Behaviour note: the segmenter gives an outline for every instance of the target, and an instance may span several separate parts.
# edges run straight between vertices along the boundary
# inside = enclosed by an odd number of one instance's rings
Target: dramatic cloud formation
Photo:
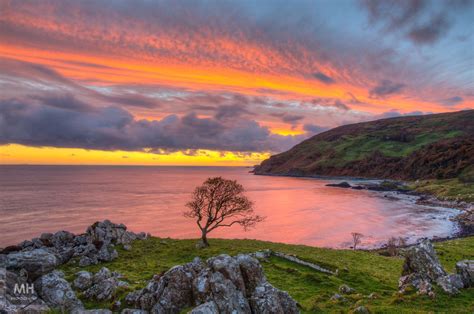
[[[137,120],[127,111],[118,107],[107,107],[95,110],[88,110],[89,106],[78,101],[72,97],[66,97],[59,99],[55,97],[48,99],[42,97],[41,102],[47,106],[32,104],[27,101],[12,100],[0,102],[0,144],[16,143],[35,146],[67,147],[106,150],[145,150],[149,151],[166,150],[173,151],[191,149],[211,149],[248,152],[253,151],[279,151],[287,149],[303,138],[292,136],[283,136],[271,134],[267,127],[263,127],[253,120],[240,119],[235,115],[231,121],[222,122],[223,115],[216,115],[216,118],[201,118],[192,112],[180,117],[176,115],[169,115],[160,120],[151,121],[145,120]]]
[[[36,147],[83,148],[108,151],[127,150],[117,158],[131,160],[133,151],[172,152],[193,155],[198,150],[213,150],[199,153],[218,156],[225,151],[234,152],[234,158],[244,158],[252,153],[265,154],[279,152],[307,137],[335,126],[390,116],[472,108],[474,103],[474,83],[472,22],[474,2],[469,0],[418,0],[396,1],[355,0],[325,1],[299,0],[289,3],[285,1],[194,1],[188,2],[139,0],[135,1],[89,2],[66,0],[44,1],[2,1],[0,5],[0,140],[2,144],[22,144]]]

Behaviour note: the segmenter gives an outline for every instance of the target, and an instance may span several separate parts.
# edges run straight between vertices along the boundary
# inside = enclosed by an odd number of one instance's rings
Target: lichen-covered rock
[[[215,302],[211,301],[202,304],[196,307],[188,313],[191,314],[218,314],[220,313]]]
[[[63,273],[56,270],[42,276],[35,281],[35,289],[40,297],[46,302],[48,306],[54,309],[66,312],[83,309],[83,306],[80,300],[78,300],[74,292],[68,282],[63,277]]]
[[[155,276],[143,289],[129,293],[126,297],[126,302],[130,305],[156,313],[178,313],[187,307],[197,306],[191,313],[298,313],[296,303],[288,294],[273,287],[267,282],[261,266],[257,260],[247,255],[239,255],[233,258],[225,254],[208,259],[204,264],[198,257],[191,263],[174,267],[161,276]]]
[[[46,303],[39,298],[33,286],[26,282],[27,278],[20,276],[13,272],[8,271],[4,268],[0,268],[0,292],[4,292],[0,294],[0,312],[5,313],[21,313],[26,312],[24,309],[27,305],[28,313],[45,313],[50,311],[50,309]],[[26,285],[26,291],[20,296],[14,293],[15,289],[15,285]]]
[[[465,288],[472,287],[474,287],[474,260],[463,260],[456,263],[456,271],[460,276],[462,281]]]
[[[26,270],[30,279],[34,280],[40,276],[47,273],[51,271],[60,264],[60,261],[56,255],[51,253],[45,249],[41,248],[42,249],[34,249],[30,251],[15,252],[8,254],[5,258],[5,267],[9,270],[13,270],[18,271],[22,269]]]
[[[352,312],[354,314],[370,314],[369,310],[364,306],[359,306],[355,308]]]
[[[99,301],[109,300],[113,298],[117,289],[122,286],[128,285],[127,283],[119,280],[121,276],[115,272],[111,272],[108,268],[104,267],[91,277],[88,283],[87,288],[84,292],[85,297]],[[75,282],[82,276],[84,277],[84,281],[87,281],[87,272],[78,272],[79,276],[76,278]]]
[[[253,313],[272,314],[277,313],[286,314],[299,313],[296,302],[289,296],[286,292],[278,290],[268,283],[264,283],[256,288],[250,299],[250,303],[252,307]]]
[[[412,286],[416,288],[420,294],[425,294],[431,292],[431,284],[436,284],[442,288],[446,293],[455,294],[459,292],[459,277],[448,275],[443,268],[438,259],[435,251],[430,241],[426,239],[417,245],[410,248],[406,251],[405,260],[403,267],[402,276],[399,280],[399,291],[404,292],[408,286]]]
[[[122,309],[121,314],[147,314],[148,312],[144,310],[138,309],[133,309],[127,308],[123,310]]]
[[[90,272],[84,271],[80,271],[75,275],[77,276],[73,283],[74,288],[75,288],[82,291],[90,287],[93,283],[92,279],[92,275]]]

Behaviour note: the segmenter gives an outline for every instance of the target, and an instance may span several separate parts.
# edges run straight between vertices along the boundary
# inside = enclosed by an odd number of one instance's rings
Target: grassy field
[[[419,192],[429,194],[435,195],[438,199],[445,200],[460,200],[468,202],[474,202],[474,182],[464,182],[456,177],[455,179],[435,180],[425,180],[411,183],[410,188]]]
[[[154,274],[163,272],[175,265],[191,261],[196,255],[205,259],[223,253],[231,255],[254,252],[258,250],[269,249],[295,255],[302,259],[315,263],[332,270],[340,269],[337,276],[326,275],[273,256],[268,262],[262,262],[268,280],[275,286],[288,292],[301,306],[302,313],[347,313],[359,305],[364,305],[375,313],[472,313],[474,309],[474,288],[464,289],[461,294],[451,297],[438,290],[434,300],[424,296],[419,296],[414,293],[403,295],[397,294],[397,283],[402,269],[403,259],[399,257],[387,257],[374,252],[326,249],[299,245],[290,245],[252,240],[232,240],[210,239],[211,248],[195,249],[196,240],[183,240],[153,238],[143,241],[134,241],[132,251],[125,251],[119,247],[119,258],[112,262],[81,268],[75,259],[62,267],[67,279],[72,281],[76,272],[82,269],[94,272],[105,266],[124,275],[131,286],[128,290],[122,290],[117,294],[116,299],[122,299],[129,291],[143,287]],[[436,243],[435,246],[441,261],[447,271],[453,271],[456,261],[474,257],[474,237],[465,238]],[[338,287],[344,283],[356,289],[356,293],[345,296],[346,302],[334,302],[329,300],[332,295],[338,291]],[[84,301],[87,308],[109,307],[112,302],[99,304],[88,301]],[[368,295],[375,292],[377,298],[369,300]]]

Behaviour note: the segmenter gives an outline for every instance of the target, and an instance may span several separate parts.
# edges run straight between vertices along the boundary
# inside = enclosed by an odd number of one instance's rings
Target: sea
[[[457,209],[416,205],[416,197],[383,192],[326,187],[328,183],[340,182],[341,180],[252,175],[247,167],[190,167],[144,166],[0,166],[0,246],[7,246],[38,236],[42,233],[63,230],[80,233],[96,221],[107,219],[127,225],[128,229],[136,232],[145,231],[162,238],[198,238],[200,233],[193,219],[186,218],[183,214],[195,188],[208,178],[218,176],[236,180],[244,186],[246,195],[254,202],[255,212],[267,218],[248,232],[236,225],[217,229],[209,234],[209,238],[242,238],[334,248],[350,248],[352,232],[363,233],[361,248],[373,248],[382,245],[391,237],[403,237],[410,243],[422,238],[450,237],[456,234],[458,226],[449,219],[458,213]]]

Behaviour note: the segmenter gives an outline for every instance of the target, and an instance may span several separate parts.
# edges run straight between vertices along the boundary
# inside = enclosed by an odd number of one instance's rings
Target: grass
[[[153,238],[143,241],[135,241],[131,252],[119,248],[119,258],[111,262],[82,268],[77,265],[77,259],[61,267],[68,280],[72,281],[76,272],[82,269],[95,272],[105,266],[124,275],[131,287],[118,293],[115,299],[122,299],[129,291],[144,287],[147,281],[154,275],[165,271],[175,265],[190,262],[196,255],[204,259],[223,253],[231,255],[253,252],[264,249],[270,249],[296,255],[300,258],[339,272],[337,276],[327,275],[276,257],[270,258],[268,262],[262,262],[268,280],[276,287],[286,291],[300,304],[303,313],[320,313],[324,312],[347,313],[359,305],[365,305],[374,313],[427,313],[431,312],[448,313],[471,313],[474,309],[474,288],[464,289],[461,294],[452,297],[438,291],[434,301],[425,296],[419,296],[414,293],[403,295],[397,295],[397,284],[401,271],[403,259],[399,257],[386,257],[374,252],[326,249],[299,245],[291,245],[251,240],[235,240],[211,239],[209,248],[200,250],[195,248],[196,240],[183,240]],[[442,264],[449,271],[453,271],[456,261],[474,257],[474,237],[435,243]],[[332,295],[338,291],[338,287],[344,283],[356,289],[356,293],[346,296],[347,302],[334,302],[329,300]],[[108,308],[111,303],[99,303],[84,301],[86,308]],[[367,296],[374,291],[379,297],[371,300]]]
[[[453,179],[435,180],[426,180],[415,182],[410,185],[410,188],[422,193],[431,194],[442,200],[460,200],[468,202],[474,202],[474,182],[464,182],[457,178]]]

